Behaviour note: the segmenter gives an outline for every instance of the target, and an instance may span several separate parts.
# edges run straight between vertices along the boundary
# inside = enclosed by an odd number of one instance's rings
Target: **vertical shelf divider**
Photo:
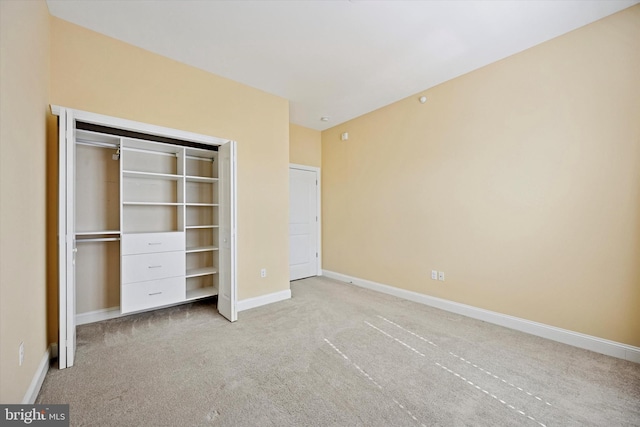
[[[123,169],[125,150],[122,149],[123,145],[123,138],[119,138],[118,150],[119,156],[118,155],[119,169],[119,191],[118,195],[119,199],[119,229],[121,236],[124,232],[124,215],[123,204],[124,200],[123,191],[123,184],[124,180]],[[120,252],[122,255],[122,246]]]
[[[180,178],[177,184],[177,202],[179,203],[177,217],[178,224],[177,225],[177,230],[186,233],[186,209],[187,198],[186,189],[186,157],[185,155],[186,151],[184,147],[176,154],[177,158],[177,165],[176,172],[180,177]],[[186,234],[185,235],[186,240]]]

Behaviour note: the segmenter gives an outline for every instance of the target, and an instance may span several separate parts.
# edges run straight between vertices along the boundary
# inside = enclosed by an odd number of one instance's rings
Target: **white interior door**
[[[235,189],[236,185],[236,170],[235,166],[236,150],[235,141],[231,141],[219,146],[219,195],[220,245],[219,249],[220,253],[219,278],[218,300],[217,304],[219,313],[232,322],[237,320],[236,301],[236,211],[235,207],[236,199]]]
[[[75,255],[77,250],[75,243],[75,121],[72,110],[61,109],[59,116],[59,232],[58,236],[59,268],[59,334],[58,353],[60,369],[73,366],[75,357],[76,343],[75,305],[76,300],[75,287]]]
[[[289,258],[290,280],[295,280],[318,275],[319,253],[318,244],[319,234],[318,227],[318,172],[314,170],[290,167],[289,172],[290,203],[289,226],[290,260]]]

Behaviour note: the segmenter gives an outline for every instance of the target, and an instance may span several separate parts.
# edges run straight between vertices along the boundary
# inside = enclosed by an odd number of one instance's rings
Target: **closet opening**
[[[75,110],[52,106],[52,111],[59,116],[59,289],[60,323],[59,364],[62,369],[73,365],[75,354],[75,326],[212,297],[221,315],[232,321],[236,321],[236,245],[235,142],[227,140]]]

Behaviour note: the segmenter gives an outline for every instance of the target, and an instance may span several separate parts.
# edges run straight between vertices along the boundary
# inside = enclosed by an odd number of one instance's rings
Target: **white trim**
[[[322,222],[321,211],[322,213],[321,204],[321,169],[317,167],[291,163],[289,165],[289,169],[296,169],[314,172],[316,173],[317,185],[316,215],[318,219],[317,222],[317,254],[318,252],[316,273],[319,277],[323,274],[322,265]]]
[[[70,109],[55,105],[51,105],[51,110],[53,114],[59,116],[61,112],[65,109],[73,111],[74,119],[78,121],[116,128],[126,130],[174,138],[184,140],[212,145],[221,145],[229,141],[229,140],[191,132],[144,123],[80,110]]]
[[[309,171],[313,171],[319,173],[320,173],[320,168],[318,167],[311,166],[299,164],[291,163],[289,163],[289,167],[291,168]]]
[[[67,109],[62,109],[55,114],[59,116],[58,123],[58,225],[57,227],[58,235],[58,314],[59,334],[58,338],[59,348],[65,350],[59,355],[58,360],[60,369],[66,368],[66,339],[68,331],[66,319],[67,283],[66,259],[67,255],[66,243],[67,235],[67,203],[66,198],[67,184],[66,173],[67,175],[66,134],[66,121]]]
[[[237,302],[237,312],[239,312],[266,305],[277,302],[283,301],[291,298],[291,289],[285,290],[268,294],[252,298],[244,299]]]
[[[509,328],[580,348],[633,362],[640,363],[640,347],[633,346],[592,336],[536,322],[467,305],[402,289],[379,283],[323,269],[323,275],[333,279],[419,303],[440,309]]]
[[[32,380],[29,387],[26,392],[22,400],[22,404],[34,404],[40,391],[42,385],[46,375],[49,369],[51,352],[48,347],[40,362]]]
[[[111,319],[121,317],[120,306],[114,307],[76,314],[76,326],[92,323]]]
[[[230,160],[231,166],[231,198],[230,203],[231,217],[231,266],[231,301],[233,317],[233,321],[237,321],[237,314],[240,310],[238,308],[238,288],[237,284],[238,276],[238,252],[237,236],[238,232],[237,227],[238,222],[237,217],[238,190],[237,167],[237,141],[229,141],[231,152],[231,156]]]

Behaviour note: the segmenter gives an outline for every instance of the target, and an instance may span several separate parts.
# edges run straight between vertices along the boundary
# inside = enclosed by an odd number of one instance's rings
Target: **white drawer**
[[[176,251],[181,251],[185,250],[185,234],[182,232],[168,232],[164,233],[150,233],[122,234],[122,255],[163,252]]]
[[[186,293],[185,288],[185,277],[176,277],[166,279],[121,285],[121,312],[125,313],[152,308],[179,302],[184,301]]]
[[[122,283],[129,283],[145,281],[185,275],[185,253],[181,251],[177,252],[166,252],[136,255],[126,255],[122,257]]]

